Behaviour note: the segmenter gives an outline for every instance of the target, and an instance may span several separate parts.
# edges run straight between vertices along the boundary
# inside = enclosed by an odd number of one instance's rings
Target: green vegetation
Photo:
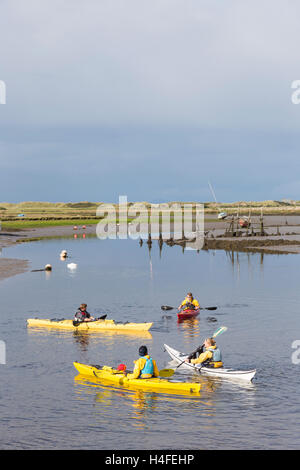
[[[39,219],[35,220],[28,220],[24,219],[18,220],[10,220],[1,222],[2,230],[18,230],[26,228],[26,229],[37,228],[49,227],[56,226],[67,226],[72,225],[70,226],[79,225],[77,226],[86,225],[97,224],[99,221],[99,219],[66,219],[60,218],[62,219],[48,220],[43,220]]]

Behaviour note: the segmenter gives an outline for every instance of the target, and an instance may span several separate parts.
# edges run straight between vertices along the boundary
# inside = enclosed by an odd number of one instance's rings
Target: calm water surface
[[[38,269],[51,262],[53,273],[38,272],[22,274],[0,283],[1,307],[0,339],[5,341],[7,350],[7,365],[0,365],[0,449],[223,449],[295,449],[300,447],[299,426],[300,411],[299,378],[300,366],[292,363],[292,342],[300,338],[299,255],[240,255],[233,258],[224,252],[183,251],[178,247],[163,247],[161,258],[155,242],[149,257],[147,245],[141,247],[134,241],[83,239],[79,238],[29,243],[3,250],[2,256],[30,259],[32,269]],[[169,358],[163,349],[164,342],[182,351],[190,352],[218,327],[226,324],[228,331],[218,338],[225,364],[237,368],[257,368],[257,376],[252,384],[236,384],[216,379],[191,376],[179,368],[176,374],[176,380],[199,380],[202,384],[201,397],[194,397],[127,391],[77,379],[72,361],[113,365],[124,362],[130,367],[140,345],[145,343],[161,369],[170,366]],[[28,330],[25,324],[28,317],[53,318],[71,317],[81,302],[88,302],[88,310],[96,315],[106,313],[117,321],[154,321],[150,337],[103,333],[81,334],[71,332]],[[192,291],[203,306],[219,306],[215,312],[203,311],[194,322],[177,323],[176,310],[164,313],[159,307],[164,304],[178,306],[188,290]],[[60,261],[59,252],[66,248],[72,257],[66,261]],[[67,270],[67,262],[77,262],[78,270],[72,273]]]

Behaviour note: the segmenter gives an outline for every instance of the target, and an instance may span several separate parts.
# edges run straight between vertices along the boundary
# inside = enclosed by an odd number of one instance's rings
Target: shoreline
[[[224,236],[224,231],[226,227],[226,221],[212,220],[210,214],[207,214],[205,225],[205,238],[202,250],[217,250],[251,252],[277,254],[300,254],[300,216],[291,215],[273,216],[265,216],[265,236],[248,236],[244,233],[237,237],[232,237]],[[96,236],[96,224],[88,224],[84,230],[79,225],[76,231],[72,225],[48,226],[44,227],[17,229],[13,230],[7,229],[0,232],[0,254],[3,248],[8,248],[19,243],[65,237],[70,237],[76,235]],[[0,281],[18,274],[29,271],[30,267],[30,261],[19,259],[8,258],[0,256]],[[190,240],[176,240],[164,239],[163,243],[169,246],[179,246],[184,247],[189,245]],[[151,243],[160,239],[153,237]]]

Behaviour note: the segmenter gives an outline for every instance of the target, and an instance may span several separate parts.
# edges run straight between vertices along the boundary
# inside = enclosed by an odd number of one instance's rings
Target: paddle
[[[185,363],[185,360],[184,360],[174,369],[162,369],[160,372],[160,376],[165,377],[171,377],[181,365]],[[227,331],[228,328],[226,326],[222,326],[217,329],[212,336],[212,338],[214,338],[218,336]]]
[[[163,369],[159,371],[159,376],[162,377],[169,377],[166,375],[164,375],[165,371],[169,371],[169,370],[173,372],[173,369]],[[131,374],[133,371],[128,370],[124,371],[117,371],[117,370],[112,373],[116,374],[120,373],[125,372],[124,374],[125,378],[128,373]],[[98,378],[98,376],[97,372],[93,371],[94,376]],[[98,366],[96,367],[100,369],[100,366]],[[141,380],[143,380],[142,378]]]
[[[90,322],[86,322],[78,320],[79,321],[73,320],[73,326],[76,327],[80,325],[82,323],[88,323]],[[94,322],[92,321],[104,320],[107,316],[107,314],[106,314],[102,316],[91,321]]]
[[[218,308],[215,306],[211,307],[199,307],[200,310],[215,310]],[[170,306],[166,305],[164,305],[160,307],[162,308],[160,309],[165,310],[171,310],[175,308],[175,307]]]

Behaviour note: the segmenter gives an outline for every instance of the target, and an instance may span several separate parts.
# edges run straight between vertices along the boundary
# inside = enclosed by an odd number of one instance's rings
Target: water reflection
[[[74,338],[75,344],[79,346],[79,350],[84,353],[88,351],[88,347],[90,342],[90,336],[87,332],[83,332],[77,330],[73,332],[73,336]]]
[[[109,416],[111,407],[115,407],[117,402],[122,409],[127,406],[132,407],[132,413],[128,416],[133,419],[133,426],[142,427],[149,426],[149,420],[152,419],[153,413],[160,411],[168,412],[168,410],[172,410],[172,417],[175,409],[182,414],[191,412],[205,416],[214,417],[216,414],[217,397],[216,393],[222,386],[222,381],[215,380],[194,374],[190,380],[200,383],[202,386],[200,395],[192,396],[190,394],[180,395],[177,392],[159,393],[149,391],[121,389],[108,385],[101,384],[98,379],[91,377],[88,378],[79,374],[74,379],[75,385],[84,386],[76,390],[78,399],[82,400],[83,395],[90,389],[98,389],[94,399],[96,404],[101,405],[101,414]],[[103,407],[106,407],[105,411]]]
[[[184,338],[187,339],[191,339],[198,338],[200,334],[200,319],[198,318],[190,318],[192,319],[181,320],[177,320],[178,330],[179,332],[183,333]]]
[[[135,338],[152,339],[152,334],[148,331],[115,330],[98,330],[100,331],[92,330],[79,330],[74,328],[73,330],[67,330],[57,329],[54,327],[31,327],[27,328],[27,334],[38,334],[46,336],[50,334],[64,336],[69,338],[73,336],[77,342],[88,344],[89,338],[96,339],[100,337],[105,338],[110,338],[110,339],[121,336],[129,338]]]
[[[258,253],[248,252],[243,252],[233,251],[226,250],[225,253],[232,266],[233,272],[236,268],[238,272],[239,271],[240,271],[241,262],[244,257],[248,258],[247,259],[248,271],[252,271],[253,268],[252,261],[255,260],[255,265],[257,265],[257,259],[259,262],[260,268],[263,269],[265,257],[265,253],[263,252]]]

